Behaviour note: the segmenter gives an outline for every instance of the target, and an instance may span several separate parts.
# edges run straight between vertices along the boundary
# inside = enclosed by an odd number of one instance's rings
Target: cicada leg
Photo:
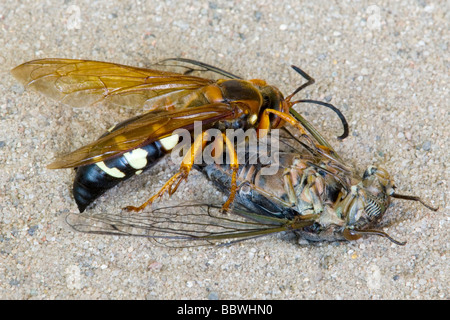
[[[296,195],[295,193],[294,184],[292,179],[291,172],[292,169],[285,169],[283,176],[284,189],[286,193],[287,197],[288,200],[291,205],[291,206],[295,206],[298,204],[298,200]]]

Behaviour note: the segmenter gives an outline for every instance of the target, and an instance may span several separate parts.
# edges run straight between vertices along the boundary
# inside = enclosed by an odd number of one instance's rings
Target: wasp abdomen
[[[84,211],[86,207],[108,190],[115,186],[120,182],[125,180],[135,175],[138,175],[155,165],[158,161],[173,149],[179,140],[178,135],[172,135],[127,152],[119,156],[92,164],[76,168],[77,171],[73,187],[73,195],[80,212]],[[124,121],[112,127],[104,134],[100,138],[125,126],[140,117],[135,117]]]
[[[86,207],[105,192],[119,183],[152,167],[160,159],[166,154],[166,150],[162,147],[161,143],[158,141],[148,145],[131,151],[117,157],[93,164],[76,168],[77,171],[73,187],[73,195],[80,212],[84,211]]]
[[[73,187],[73,195],[80,212],[84,211],[86,207],[105,192],[115,186],[120,182],[139,174],[155,165],[163,156],[169,152],[165,147],[163,139],[145,146],[135,149],[117,157],[89,165],[78,167]]]

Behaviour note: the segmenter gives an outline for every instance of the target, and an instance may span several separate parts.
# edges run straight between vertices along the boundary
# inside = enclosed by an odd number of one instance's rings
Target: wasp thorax
[[[277,110],[280,110],[280,105],[282,100],[283,101],[284,99],[282,93],[276,88],[272,86],[266,86],[261,88],[260,87],[260,92],[263,98],[263,108],[269,108]]]

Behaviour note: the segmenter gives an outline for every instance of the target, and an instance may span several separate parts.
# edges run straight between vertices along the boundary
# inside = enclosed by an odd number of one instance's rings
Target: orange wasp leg
[[[224,141],[224,142],[230,156],[230,167],[232,171],[230,194],[227,200],[222,207],[222,212],[226,214],[230,206],[234,200],[236,195],[237,189],[237,175],[239,167],[238,158],[236,151],[235,151],[233,143],[229,140],[225,134],[224,133],[222,134]]]
[[[136,212],[142,211],[146,206],[154,202],[156,199],[162,197],[167,191],[171,195],[176,191],[182,181],[187,179],[187,178],[196,158],[201,154],[207,142],[207,137],[208,133],[206,131],[196,137],[188,152],[184,157],[181,165],[179,171],[169,179],[159,191],[148,200],[138,207],[130,206],[125,207],[126,210]]]
[[[295,118],[289,114],[284,112],[273,109],[265,109],[260,121],[259,128],[262,131],[257,131],[263,133],[259,135],[259,137],[263,137],[267,134],[267,130],[270,128],[270,124],[269,115],[271,113],[277,116],[286,122],[292,125],[299,130],[302,135],[307,135],[307,133],[305,129],[301,123]]]
[[[270,127],[270,123],[269,114],[271,113],[276,115],[284,121],[290,124],[299,130],[302,136],[304,136],[309,139],[310,139],[305,128],[301,122],[300,122],[294,117],[289,114],[277,110],[271,109],[266,109],[261,117],[260,123],[258,127],[258,137],[261,138],[267,135],[267,133]],[[314,143],[317,151],[321,154],[332,160],[336,160],[332,157],[338,157],[335,151],[329,147]]]

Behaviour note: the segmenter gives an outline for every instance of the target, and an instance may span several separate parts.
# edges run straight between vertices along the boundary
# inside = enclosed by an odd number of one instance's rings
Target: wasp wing
[[[135,120],[117,129],[93,142],[59,158],[47,167],[53,169],[77,167],[94,163],[119,155],[141,146],[146,145],[163,138],[171,135],[174,130],[179,129],[193,130],[195,121],[201,121],[203,129],[207,129],[209,125],[214,124],[216,121],[234,117],[233,107],[227,104],[217,103],[176,111],[163,111],[147,113],[135,118]]]
[[[74,230],[87,233],[141,237],[152,238],[171,246],[194,246],[211,244],[224,245],[270,234],[291,230],[291,220],[260,216],[247,212],[246,216],[253,215],[258,217],[258,221],[250,221],[236,214],[230,214],[224,215],[221,210],[222,205],[200,204],[187,204],[154,209],[150,214],[128,214],[124,215],[104,214],[91,215],[72,213],[66,217],[66,221]],[[295,227],[299,228],[314,223],[306,220],[303,225],[297,223]],[[239,212],[243,212],[246,210],[241,208]]]
[[[101,102],[106,102],[127,107],[149,109],[154,109],[155,105],[165,105],[164,101],[159,103],[158,99],[165,101],[175,101],[184,96],[192,94],[197,90],[214,82],[206,79],[189,75],[185,75],[169,72],[128,66],[112,63],[87,60],[65,59],[41,59],[27,62],[18,66],[11,71],[14,76],[25,85],[34,89],[60,102],[77,107],[89,106]]]
[[[236,79],[243,79],[242,77],[238,76],[220,68],[201,62],[196,60],[184,58],[169,58],[160,61],[153,65],[152,64],[152,68],[160,69],[166,71],[170,71],[183,74],[184,75],[191,75],[217,80],[221,78]]]

